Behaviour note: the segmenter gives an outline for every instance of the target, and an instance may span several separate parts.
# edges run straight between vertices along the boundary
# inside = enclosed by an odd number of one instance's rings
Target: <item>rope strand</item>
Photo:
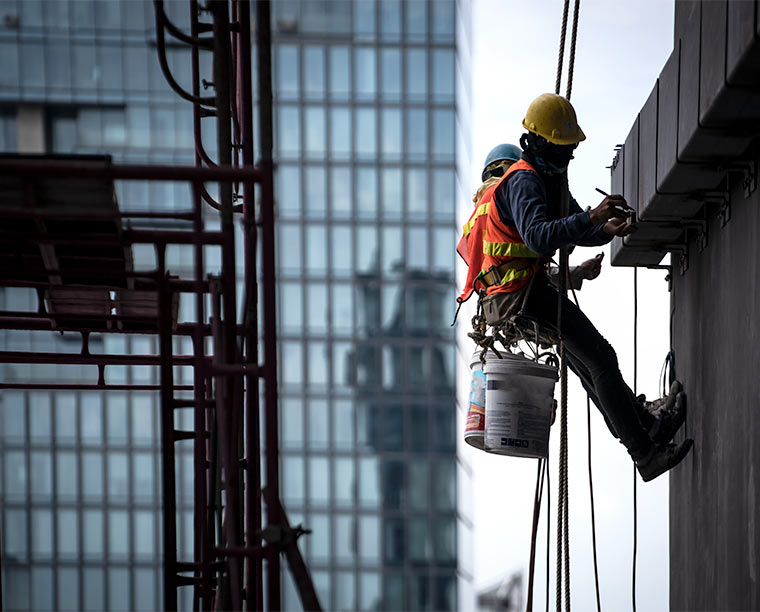
[[[555,93],[559,96],[561,88],[561,80],[564,57],[567,26],[569,7],[569,0],[565,0],[564,5],[560,39],[560,43],[558,57],[558,64],[555,89]]]
[[[636,612],[636,583],[637,561],[637,474],[635,462],[633,465],[633,547],[632,570],[632,611]],[[633,285],[634,297],[633,302],[634,306],[633,327],[633,352],[634,366],[633,385],[634,395],[637,395],[638,355],[638,293],[637,268],[634,267]]]
[[[570,100],[572,89],[574,70],[574,66],[576,45],[578,22],[579,14],[580,0],[576,0],[574,7],[572,31],[571,37],[570,54],[568,66],[568,77],[566,98]]]

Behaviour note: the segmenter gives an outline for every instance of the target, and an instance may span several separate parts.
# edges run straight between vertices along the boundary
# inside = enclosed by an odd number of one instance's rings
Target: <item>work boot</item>
[[[675,397],[675,402],[671,410],[663,409],[655,414],[655,420],[649,430],[650,437],[655,444],[660,445],[666,444],[671,441],[676,433],[685,422],[687,406],[685,392],[678,392]]]
[[[682,390],[680,381],[673,381],[669,393],[664,397],[648,403],[642,395],[638,399],[642,401],[645,412],[653,418],[648,428],[649,437],[656,444],[660,445],[668,443],[683,424],[686,417],[686,397]]]
[[[687,439],[679,444],[653,445],[649,453],[644,457],[640,458],[635,461],[637,469],[644,482],[648,482],[671,469],[680,463],[688,453],[693,445],[693,439]]]

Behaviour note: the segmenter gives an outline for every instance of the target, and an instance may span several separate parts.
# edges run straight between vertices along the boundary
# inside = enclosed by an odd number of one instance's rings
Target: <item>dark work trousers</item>
[[[625,383],[619,370],[617,358],[614,350],[580,309],[565,296],[562,301],[561,333],[564,339],[568,365],[580,379],[582,384],[603,415],[611,431],[625,446],[634,459],[647,454],[652,444],[642,420],[647,416],[631,390]],[[558,292],[550,283],[545,275],[541,274],[535,278],[523,308],[523,313],[555,329],[557,324]]]

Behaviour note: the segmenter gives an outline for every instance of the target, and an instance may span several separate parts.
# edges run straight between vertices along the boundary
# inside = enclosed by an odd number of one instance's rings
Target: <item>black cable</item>
[[[632,606],[633,612],[636,612],[636,582],[637,548],[637,474],[635,462],[633,465],[633,548],[632,571]],[[634,300],[633,335],[634,333],[633,344],[634,372],[633,382],[635,396],[637,392],[638,358],[638,296],[637,269],[634,266]]]
[[[599,587],[598,566],[596,539],[595,512],[595,508],[593,486],[592,463],[591,425],[590,397],[587,394],[587,414],[588,436],[588,467],[591,517],[592,539],[592,546],[594,570],[595,589],[596,595],[597,611],[601,612],[600,591]]]

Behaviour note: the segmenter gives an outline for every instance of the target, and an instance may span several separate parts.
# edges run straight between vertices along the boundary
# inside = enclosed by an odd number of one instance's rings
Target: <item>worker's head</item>
[[[512,144],[500,144],[493,148],[488,154],[485,161],[481,177],[484,182],[489,178],[494,177],[501,177],[511,165],[521,158],[522,152],[520,148]]]
[[[522,122],[528,133],[522,136],[520,142],[523,149],[530,152],[541,170],[548,174],[557,174],[565,171],[579,142],[585,140],[585,135],[578,124],[575,110],[567,99],[555,94],[542,94],[531,103]]]

